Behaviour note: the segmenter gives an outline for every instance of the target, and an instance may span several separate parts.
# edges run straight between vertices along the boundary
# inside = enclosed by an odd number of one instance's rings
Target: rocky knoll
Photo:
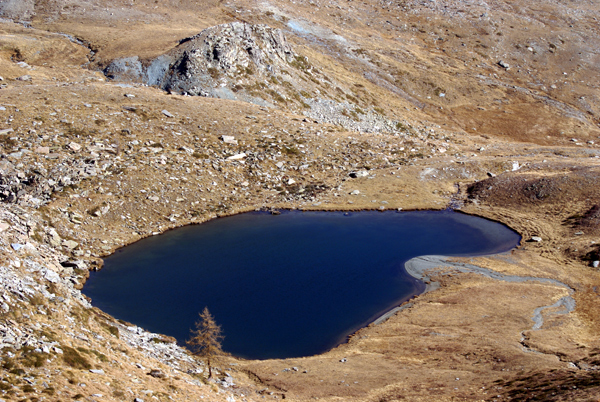
[[[267,79],[277,86],[285,86],[285,81],[279,83],[276,77],[284,74],[296,84],[300,79],[288,70],[296,68],[311,70],[306,60],[295,54],[281,31],[261,24],[253,25],[241,22],[234,22],[208,28],[196,35],[181,40],[179,46],[152,60],[144,62],[135,57],[114,60],[104,71],[107,76],[114,79],[140,81],[157,86],[174,93],[232,99],[250,100],[254,103],[265,103],[256,91],[267,87],[257,83]],[[284,102],[286,98],[271,88],[268,92],[270,100]]]
[[[376,106],[366,99],[357,99],[353,90],[346,85],[328,76],[311,64],[308,58],[296,53],[281,30],[262,24],[250,24],[242,22],[234,22],[207,28],[198,34],[181,40],[177,47],[151,60],[142,60],[137,56],[115,59],[104,70],[105,75],[113,80],[142,83],[160,88],[170,93],[244,101],[260,105],[299,112],[317,121],[339,125],[352,131],[373,132],[402,132],[405,123],[386,118]]]
[[[235,22],[206,29],[199,34],[182,40],[180,45],[165,57],[159,58],[150,66],[148,73],[149,83],[158,85],[167,90],[187,93],[191,95],[204,95],[202,88],[208,89],[216,81],[232,86],[236,84],[240,75],[278,75],[295,60],[295,55],[280,29],[273,29],[265,25],[252,25],[245,23]],[[160,66],[165,59],[172,59],[164,75],[160,76]]]

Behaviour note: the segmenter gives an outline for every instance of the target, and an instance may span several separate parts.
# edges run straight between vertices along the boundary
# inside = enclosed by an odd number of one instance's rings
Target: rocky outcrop
[[[236,83],[241,77],[257,74],[262,75],[279,75],[283,69],[288,68],[295,56],[281,30],[271,28],[265,25],[252,25],[245,23],[236,22],[209,28],[194,36],[181,41],[180,45],[165,57],[157,59],[149,70],[149,83],[155,83],[167,90],[175,92],[183,92],[193,95],[201,95],[215,85]],[[156,67],[156,63],[164,63],[168,58],[172,61],[165,70],[165,76],[160,76],[161,69]]]
[[[158,86],[168,91],[192,95],[223,97],[233,97],[223,88],[228,88],[229,92],[245,78],[255,79],[271,75],[279,75],[294,62],[296,56],[281,30],[262,25],[253,25],[241,22],[235,22],[208,28],[196,35],[181,40],[179,45],[167,53],[144,63],[135,56],[114,60],[103,71],[109,78],[125,81],[136,81]]]

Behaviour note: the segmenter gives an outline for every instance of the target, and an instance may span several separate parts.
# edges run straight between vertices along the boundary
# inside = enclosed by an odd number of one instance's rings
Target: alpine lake
[[[183,345],[204,307],[208,308],[224,333],[223,349],[235,356],[250,359],[301,357],[321,353],[343,343],[349,335],[425,289],[425,284],[406,274],[403,264],[411,258],[424,255],[473,256],[507,252],[519,243],[521,237],[508,227],[492,221],[451,211],[319,212],[282,211],[278,216],[263,212],[251,212],[212,220],[202,224],[183,227],[126,246],[107,258],[102,270],[91,274],[83,289],[84,294],[92,298],[93,305],[117,318],[133,323],[150,331],[175,337]]]

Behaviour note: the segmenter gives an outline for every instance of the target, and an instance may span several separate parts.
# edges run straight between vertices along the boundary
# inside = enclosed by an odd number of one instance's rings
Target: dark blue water
[[[105,267],[99,273],[92,273],[82,292],[93,299],[94,305],[116,317],[136,324],[148,330],[173,336],[182,344],[187,340],[200,311],[207,306],[224,331],[223,349],[238,357],[263,359],[306,356],[323,352],[345,341],[347,336],[405,300],[423,291],[425,286],[405,273],[404,264],[408,259],[421,255],[479,255],[508,251],[520,241],[518,234],[503,225],[475,217],[448,211],[404,212],[362,212],[346,214],[339,212],[303,212],[285,211],[276,216],[265,213],[249,213],[218,219],[199,225],[185,227],[143,240],[119,250],[105,260]]]

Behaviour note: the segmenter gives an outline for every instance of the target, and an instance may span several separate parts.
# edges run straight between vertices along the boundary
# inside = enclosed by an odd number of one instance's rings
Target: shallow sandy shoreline
[[[553,308],[562,306],[565,310],[560,314],[567,314],[575,310],[576,303],[572,295],[575,290],[568,285],[553,279],[524,276],[506,275],[492,270],[475,265],[466,263],[450,261],[453,257],[438,255],[426,255],[413,258],[409,260],[405,263],[405,269],[407,273],[416,279],[425,282],[426,287],[422,294],[438,289],[440,286],[439,282],[432,282],[427,272],[434,269],[441,269],[446,268],[453,271],[458,271],[462,273],[476,273],[492,279],[500,280],[510,282],[522,282],[533,281],[555,285],[567,289],[570,295],[563,297],[552,305],[539,307],[534,312],[531,318],[534,323],[532,329],[536,330],[542,328],[543,322],[542,311],[548,308]],[[374,324],[379,325],[395,314],[409,307],[413,306],[413,303],[406,303],[387,312],[372,322]]]

